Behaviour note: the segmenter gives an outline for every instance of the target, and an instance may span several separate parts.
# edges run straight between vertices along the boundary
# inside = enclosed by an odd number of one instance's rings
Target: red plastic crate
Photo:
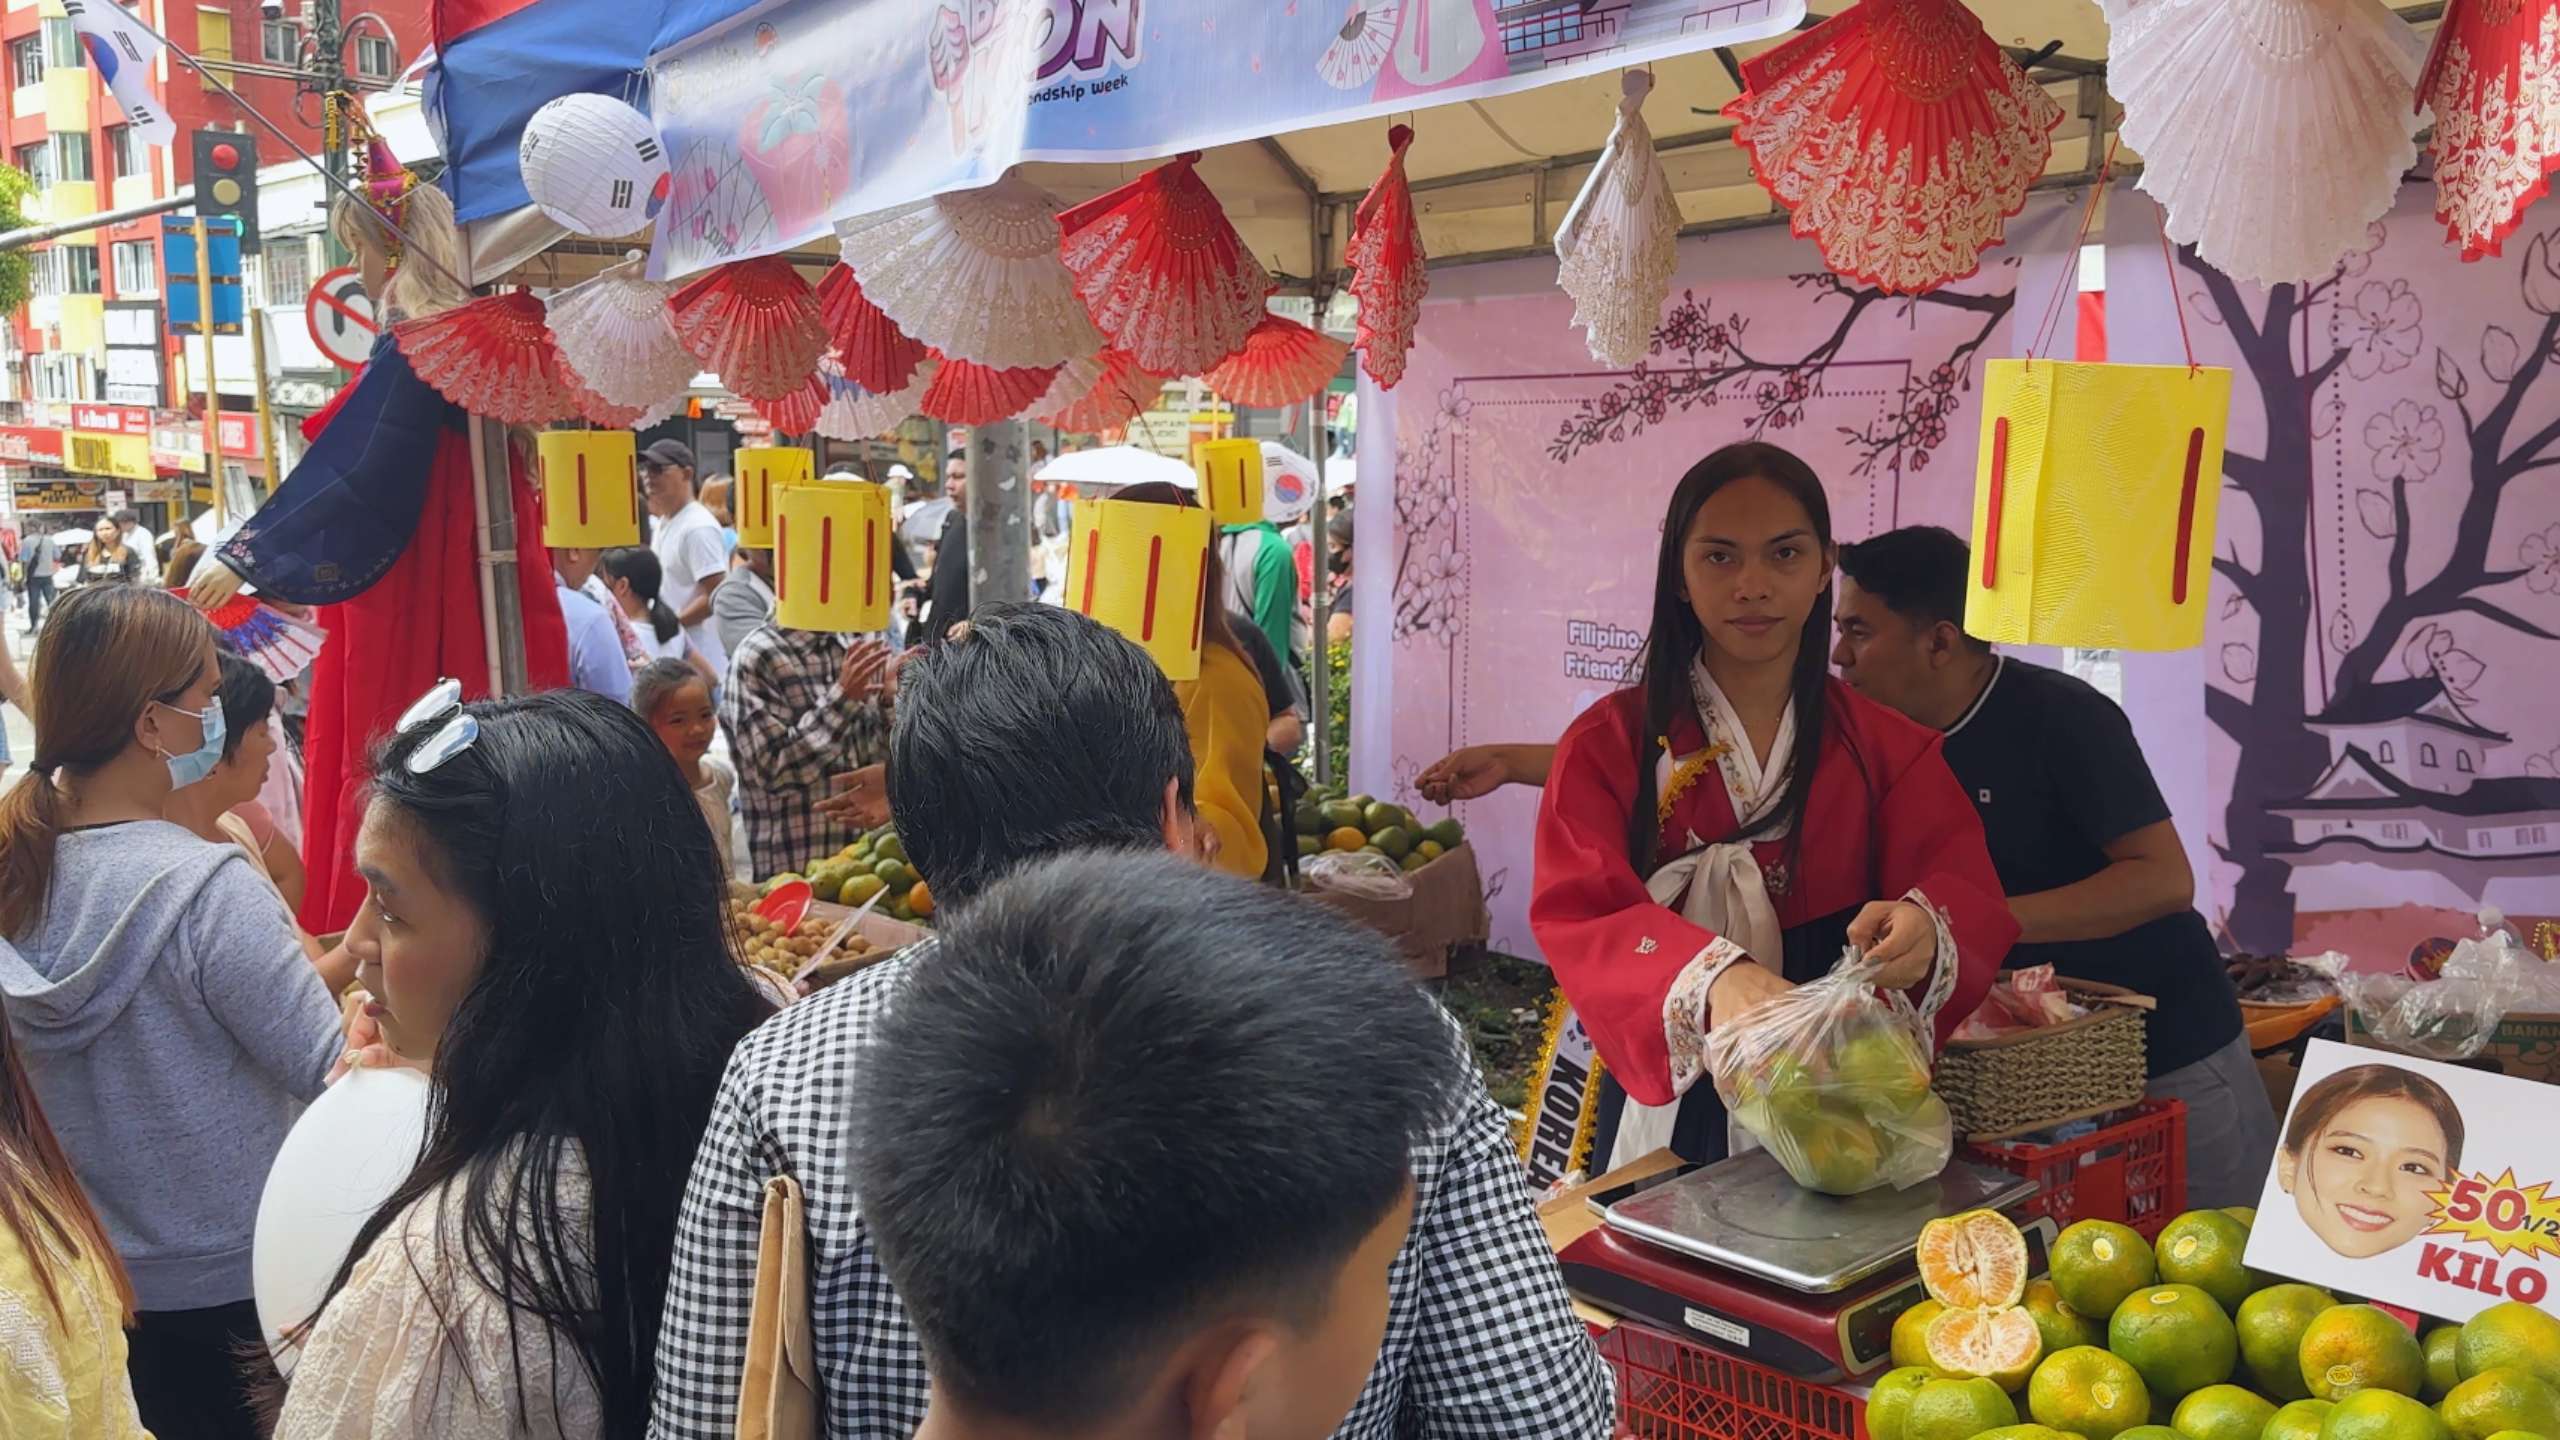
[[[1620,1440],[1862,1440],[1864,1402],[1842,1390],[1793,1377],[1741,1358],[1634,1323],[1623,1323],[1595,1338],[1615,1376]]]
[[[2035,1145],[2012,1141],[1962,1147],[1966,1158],[2038,1181],[2042,1191],[2027,1207],[2028,1215],[2051,1216],[2061,1227],[2090,1218],[2124,1223],[2150,1239],[2186,1209],[2186,1107],[2177,1100],[2146,1100],[2109,1118],[2115,1121],[2086,1136],[2055,1145]]]

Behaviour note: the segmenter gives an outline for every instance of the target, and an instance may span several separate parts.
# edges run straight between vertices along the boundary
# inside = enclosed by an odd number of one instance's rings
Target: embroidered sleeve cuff
[[[1958,946],[1947,911],[1932,902],[1924,892],[1916,888],[1906,894],[1904,900],[1920,907],[1929,915],[1935,929],[1936,947],[1932,970],[1919,1000],[1918,1009],[1923,1020],[1932,1020],[1953,995],[1960,972]]]
[[[1715,981],[1733,964],[1750,959],[1746,951],[1727,938],[1718,938],[1705,948],[1676,976],[1665,999],[1664,1016],[1671,1084],[1675,1096],[1685,1093],[1705,1071],[1709,995]]]

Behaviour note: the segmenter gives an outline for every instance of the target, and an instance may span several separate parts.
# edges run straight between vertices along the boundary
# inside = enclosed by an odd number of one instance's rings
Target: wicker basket
[[[2142,1100],[2146,1088],[2145,1023],[2149,999],[2117,987],[2065,979],[2061,984],[2089,1013],[2063,1024],[1985,1039],[1949,1041],[1938,1057],[1933,1086],[1951,1110],[1957,1136],[1975,1143],[2005,1138]]]

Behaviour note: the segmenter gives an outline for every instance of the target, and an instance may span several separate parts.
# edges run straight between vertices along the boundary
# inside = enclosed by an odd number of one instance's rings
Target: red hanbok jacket
[[[1770,875],[1787,866],[1786,884],[1769,886],[1778,921],[1787,932],[1917,891],[1947,919],[1957,945],[1955,991],[1934,1018],[1941,1043],[1983,1001],[2018,931],[1990,859],[1978,815],[1940,755],[1940,736],[1834,680],[1799,849],[1782,840],[1753,844],[1754,859]],[[1558,743],[1535,835],[1531,926],[1542,951],[1609,1069],[1635,1102],[1661,1106],[1674,1100],[1663,1008],[1676,977],[1718,937],[1652,900],[1630,860],[1625,834],[1638,780],[1635,747],[1643,716],[1641,691],[1632,687],[1603,698],[1575,720]],[[1734,811],[1726,787],[1711,780],[1684,789],[1659,833],[1655,867],[1734,833]],[[1705,729],[1692,710],[1675,719],[1669,753],[1685,758],[1706,745]],[[1775,972],[1782,957],[1754,956]]]

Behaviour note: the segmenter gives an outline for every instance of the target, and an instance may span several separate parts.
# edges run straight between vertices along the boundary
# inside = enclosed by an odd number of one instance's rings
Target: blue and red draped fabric
[[[646,111],[643,71],[650,51],[749,8],[752,0],[435,0],[432,13],[437,59],[427,78],[427,101],[448,167],[443,182],[463,223],[511,212],[530,203],[519,171],[519,146],[524,125],[542,105],[565,94],[591,92],[625,98]]]
[[[365,368],[331,405],[311,446],[272,497],[218,552],[221,560],[273,598],[309,605],[340,603],[361,594],[393,566],[416,528],[442,430],[464,424],[462,413],[416,376],[390,334],[379,338]]]

